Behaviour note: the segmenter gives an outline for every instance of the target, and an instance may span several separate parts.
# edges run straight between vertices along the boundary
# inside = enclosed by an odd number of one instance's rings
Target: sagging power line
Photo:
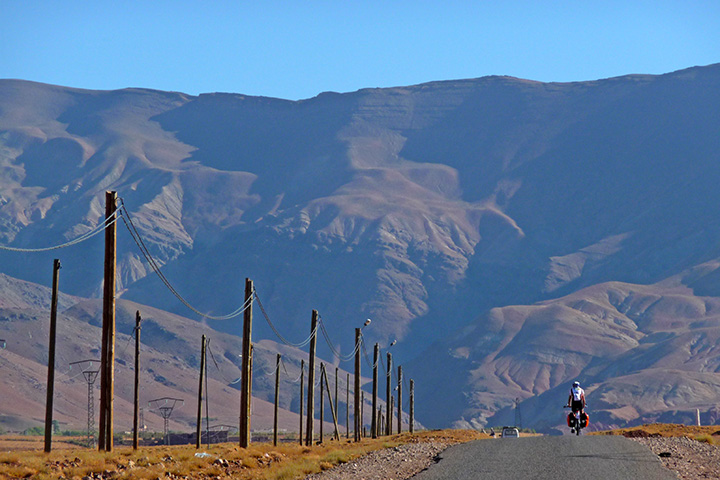
[[[162,282],[183,304],[201,317],[214,320],[228,320],[244,314],[242,375],[239,380],[243,382],[241,399],[240,440],[241,446],[248,447],[250,438],[250,411],[253,346],[251,340],[252,303],[256,300],[267,323],[279,339],[289,346],[300,348],[310,344],[312,351],[310,365],[314,365],[314,357],[318,328],[321,332],[334,357],[341,361],[349,361],[355,358],[354,414],[356,442],[364,435],[363,430],[364,393],[360,388],[360,357],[364,355],[367,365],[374,371],[373,420],[377,420],[375,407],[378,362],[384,367],[377,354],[371,363],[360,328],[356,328],[355,344],[352,352],[343,356],[340,349],[333,342],[324,321],[317,312],[313,310],[313,324],[309,336],[301,342],[290,342],[271,320],[250,279],[246,279],[245,299],[242,305],[229,314],[218,316],[209,315],[192,306],[173,286],[161,270],[160,264],[151,254],[122,199],[113,192],[106,192],[106,220],[88,232],[75,239],[56,246],[39,249],[4,248],[17,251],[42,251],[74,245],[90,238],[105,230],[106,237],[105,277],[103,299],[103,350],[100,371],[82,371],[90,388],[99,372],[101,380],[100,418],[101,422],[98,445],[101,450],[112,450],[113,421],[112,410],[115,331],[114,327],[115,269],[116,222],[121,219],[145,259]],[[336,367],[335,402],[332,402],[327,374],[322,365],[319,377],[315,382],[315,368],[311,367],[308,372],[308,445],[312,441],[314,414],[311,401],[314,388],[321,385],[327,388],[332,412],[337,422],[338,372]],[[165,438],[168,442],[168,422],[174,408],[182,400],[165,397],[150,402],[162,401],[166,404],[156,406],[165,421]],[[136,339],[136,405],[134,418],[134,438],[139,430],[137,399],[137,353],[139,341],[139,311],[136,327],[124,348],[123,353],[135,335]],[[199,386],[199,395],[202,399],[202,386],[204,382],[206,407],[206,424],[209,431],[207,371],[207,360],[205,356],[204,379]],[[400,373],[398,385],[398,431],[401,431],[403,377]],[[290,378],[282,358],[278,357],[275,369],[267,375],[275,374],[278,384],[281,362],[285,373]],[[348,373],[346,398],[346,428],[349,433],[349,399],[350,381]],[[209,339],[205,345],[220,375],[224,376],[211,349]],[[390,398],[386,426],[393,417],[393,398]],[[94,430],[94,425],[89,422],[94,417],[89,406],[88,431]],[[304,364],[294,382],[304,380]],[[410,404],[412,418],[413,383],[411,379],[410,388]],[[380,431],[380,421],[374,421],[373,432]],[[388,381],[393,377],[388,357]],[[105,316],[110,316],[109,324]],[[369,318],[363,327],[370,323]],[[4,349],[4,341],[0,340]]]
[[[44,252],[69,247],[78,244],[87,240],[102,232],[111,225],[115,224],[122,214],[119,210],[118,213],[109,218],[106,218],[104,222],[98,224],[89,231],[74,239],[64,243],[48,247],[32,248],[27,248],[13,247],[0,245],[0,249],[8,251],[32,253],[39,252]]]

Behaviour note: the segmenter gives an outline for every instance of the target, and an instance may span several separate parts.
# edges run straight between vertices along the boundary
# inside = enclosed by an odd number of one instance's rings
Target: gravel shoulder
[[[677,474],[678,478],[690,480],[714,478],[720,478],[720,447],[697,441],[687,437],[646,437],[631,439],[646,446],[654,453],[659,456],[664,466]]]
[[[436,456],[451,445],[445,442],[432,441],[428,442],[413,443],[375,451],[357,459],[320,473],[308,476],[305,480],[347,480],[351,479],[376,480],[403,480],[408,479],[432,464]]]
[[[326,471],[308,476],[305,480],[348,480],[352,479],[375,480],[407,480],[432,465],[439,454],[455,442],[431,441],[407,444],[400,446],[376,451],[364,456]],[[685,437],[642,437],[630,439],[648,447],[654,454],[658,455],[665,468],[674,472],[679,478],[689,480],[720,479],[720,447]]]

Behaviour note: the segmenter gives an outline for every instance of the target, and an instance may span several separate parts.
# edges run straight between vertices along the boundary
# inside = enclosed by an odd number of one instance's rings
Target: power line
[[[68,247],[82,242],[96,235],[115,223],[122,214],[117,211],[114,215],[105,219],[105,220],[94,227],[88,232],[73,240],[55,246],[36,248],[26,248],[12,247],[0,245],[0,249],[9,251],[20,252],[44,252]]]
[[[152,269],[169,290],[187,307],[194,312],[204,318],[215,320],[226,320],[234,318],[242,314],[248,308],[252,301],[252,298],[248,300],[236,310],[226,315],[216,316],[206,314],[193,307],[189,302],[182,297],[160,270],[158,263],[151,254],[139,232],[132,221],[129,211],[124,204],[123,199],[119,198],[121,206],[112,215],[94,227],[88,232],[73,240],[61,244],[48,247],[36,248],[28,248],[12,247],[0,245],[1,250],[20,252],[43,252],[68,247],[82,242],[98,234],[116,222],[121,217],[131,236]]]
[[[137,330],[137,327],[133,327],[133,329],[129,336],[128,341],[125,345],[122,350],[117,357],[119,358],[123,357],[131,341],[135,338],[135,334]]]
[[[380,355],[378,355],[378,361],[374,363],[369,361],[369,355],[366,349],[366,346],[364,340],[364,335],[363,337],[361,333],[361,341],[363,353],[366,363],[370,369],[371,370],[372,370],[376,367],[378,363],[383,363],[381,362],[380,361]]]
[[[206,347],[210,354],[213,362],[221,377],[227,384],[231,385],[235,383],[239,380],[232,381],[228,380],[220,369],[210,346],[210,339],[208,338],[207,340]]]
[[[174,287],[163,273],[158,262],[150,252],[142,236],[133,221],[131,215],[122,198],[118,198],[120,206],[111,217],[107,218],[89,231],[75,239],[56,246],[37,248],[21,248],[4,246],[0,245],[0,249],[19,252],[40,252],[68,247],[82,242],[96,235],[115,223],[121,218],[136,245],[151,268],[169,291],[189,309],[200,316],[212,320],[226,320],[234,318],[244,313],[256,299],[265,320],[279,339],[287,345],[298,348],[304,347],[316,336],[318,327],[320,327],[326,342],[335,357],[342,361],[348,361],[352,359],[361,347],[367,364],[371,369],[375,366],[369,361],[368,354],[362,339],[355,346],[352,353],[343,356],[339,349],[335,347],[321,318],[315,329],[306,339],[299,343],[291,342],[285,338],[271,320],[259,298],[256,291],[236,310],[226,315],[216,316],[204,313],[192,306]],[[211,350],[211,356],[219,373],[224,377]],[[128,343],[123,350],[122,355],[136,332],[134,331],[129,336]],[[278,367],[268,374],[274,374]],[[238,381],[230,382],[225,379],[230,385]],[[287,370],[283,364],[286,374]]]
[[[274,333],[281,341],[287,345],[292,347],[301,348],[307,345],[317,333],[317,326],[306,339],[299,343],[295,343],[291,342],[283,337],[282,335],[272,322],[269,317],[261,302],[256,290],[253,290],[254,297],[257,301],[261,311],[266,321],[271,328]]]
[[[251,296],[238,308],[234,311],[226,315],[219,316],[215,316],[203,313],[194,307],[174,288],[165,275],[161,272],[160,267],[150,252],[133,222],[130,214],[124,203],[122,198],[120,198],[121,208],[124,212],[122,219],[131,236],[148,263],[156,274],[173,295],[192,311],[204,318],[212,320],[226,320],[234,318],[244,313],[247,308],[252,304],[253,296]]]
[[[342,355],[339,351],[333,344],[325,327],[324,322],[320,316],[318,323],[320,327],[327,344],[334,356],[341,361],[348,361],[354,358],[355,355],[360,347],[361,342],[357,342],[354,349],[350,354],[346,355]]]
[[[303,366],[300,370],[300,372],[295,380],[292,380],[292,383],[297,383],[300,379],[304,370],[304,364]],[[286,369],[284,360],[281,357],[281,363],[283,364],[283,368],[287,376],[290,377],[290,376]]]
[[[279,364],[276,364],[275,368],[268,372],[264,372],[263,371],[264,375],[269,376],[274,375],[278,370]]]
[[[282,365],[284,371],[287,376],[290,377],[289,373],[288,372],[284,362],[282,360],[282,355],[280,358],[280,362]]]

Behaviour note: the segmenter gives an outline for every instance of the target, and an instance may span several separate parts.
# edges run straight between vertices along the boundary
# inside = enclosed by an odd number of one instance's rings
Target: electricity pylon
[[[88,448],[93,448],[95,444],[94,434],[95,426],[94,403],[94,389],[93,387],[99,372],[99,367],[94,369],[94,364],[99,366],[100,362],[99,360],[80,360],[82,361],[70,362],[71,369],[73,365],[82,365],[82,372],[88,386],[87,409],[87,444]]]
[[[184,400],[175,398],[165,397],[148,401],[151,409],[154,408],[159,411],[164,420],[164,433],[166,445],[169,445],[168,426],[169,428],[169,419],[175,407],[176,407],[179,402],[181,407],[184,403]]]

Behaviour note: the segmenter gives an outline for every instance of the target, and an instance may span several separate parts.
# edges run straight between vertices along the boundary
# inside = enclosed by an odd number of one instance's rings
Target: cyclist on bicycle
[[[585,398],[584,390],[580,387],[580,383],[577,381],[575,381],[570,391],[570,392],[567,404],[571,409],[574,416],[578,411],[580,415],[576,418],[583,418],[584,414],[584,409],[586,405]]]

